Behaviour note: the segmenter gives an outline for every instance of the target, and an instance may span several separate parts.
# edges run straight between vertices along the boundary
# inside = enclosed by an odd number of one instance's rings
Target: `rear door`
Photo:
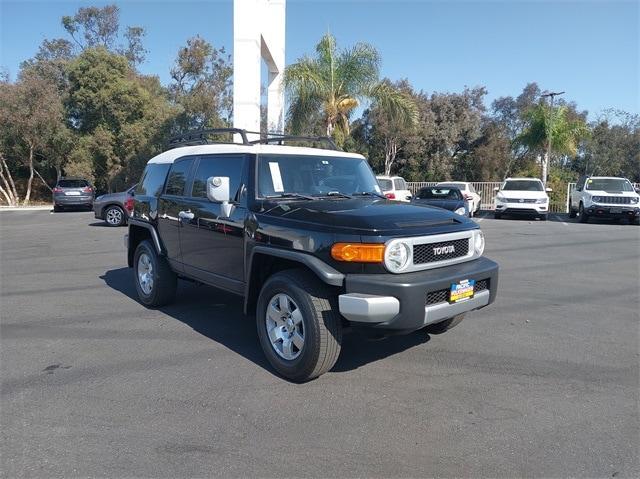
[[[182,222],[183,227],[180,232],[180,247],[186,273],[210,284],[237,292],[242,292],[244,283],[244,225],[247,212],[246,194],[247,174],[247,157],[243,154],[200,155],[194,169],[193,181],[185,205],[193,214],[193,218]],[[207,179],[216,176],[229,177],[231,202],[234,207],[230,217],[224,217],[221,203],[213,203],[207,198],[206,187]]]
[[[158,230],[169,260],[175,270],[182,271],[182,259],[180,253],[180,233],[182,216],[188,215],[189,205],[186,196],[186,188],[190,180],[195,157],[185,157],[176,160],[172,165],[167,177],[163,193],[158,200]]]

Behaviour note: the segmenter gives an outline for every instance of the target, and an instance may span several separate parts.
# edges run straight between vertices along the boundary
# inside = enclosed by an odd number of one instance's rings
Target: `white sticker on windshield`
[[[279,193],[284,192],[284,188],[283,184],[280,170],[279,163],[275,162],[269,162],[269,166],[274,190],[274,192]]]

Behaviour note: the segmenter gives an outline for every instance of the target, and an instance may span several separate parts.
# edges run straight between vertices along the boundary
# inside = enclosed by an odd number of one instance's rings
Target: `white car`
[[[503,183],[500,188],[494,188],[497,193],[495,200],[495,206],[494,217],[497,219],[504,215],[520,215],[537,216],[543,221],[547,220],[549,208],[549,199],[547,192],[553,191],[549,188],[545,188],[541,180],[534,178],[507,178]]]
[[[397,176],[378,176],[376,177],[385,197],[392,200],[408,202],[412,200],[412,193],[408,188],[404,178]]]
[[[640,196],[634,189],[630,181],[626,178],[610,177],[583,176],[578,181],[570,196],[569,203],[569,215],[572,219],[578,216],[580,222],[586,223],[590,217],[598,217],[619,219],[624,217],[631,223],[639,224],[640,220]]]
[[[462,193],[464,197],[467,202],[467,205],[470,216],[475,216],[480,209],[481,205],[481,197],[476,191],[473,185],[468,182],[451,181],[449,182],[440,182],[435,186],[449,186],[458,188]]]

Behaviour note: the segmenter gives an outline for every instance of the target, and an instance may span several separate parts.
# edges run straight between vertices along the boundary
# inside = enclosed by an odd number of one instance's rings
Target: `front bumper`
[[[585,209],[585,212],[590,216],[608,218],[626,218],[633,219],[640,216],[640,208],[636,206],[624,205],[615,206],[613,205],[601,205],[593,204]]]
[[[384,274],[367,275],[359,274],[348,274],[345,278],[345,294],[339,295],[339,310],[343,316],[357,326],[365,326],[377,329],[401,331],[410,331],[419,329],[427,325],[439,322],[463,313],[484,307],[494,301],[498,284],[498,265],[489,259],[482,257],[476,260],[436,269],[396,275]],[[447,293],[452,284],[466,279],[475,279],[477,284],[482,281],[486,289],[476,292],[472,298],[456,303],[448,303]]]
[[[510,214],[519,215],[517,214],[526,215],[539,215],[548,213],[548,204],[525,203],[521,203],[496,203],[495,207],[495,211],[506,215]]]

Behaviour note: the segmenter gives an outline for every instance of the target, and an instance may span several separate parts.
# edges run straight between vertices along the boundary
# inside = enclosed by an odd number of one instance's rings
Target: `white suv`
[[[569,203],[569,215],[572,219],[578,216],[580,222],[586,223],[591,216],[617,219],[624,218],[628,219],[630,223],[638,224],[640,220],[640,197],[628,179],[615,177],[605,177],[585,176],[580,178],[570,196]]]
[[[497,220],[503,215],[522,215],[537,216],[543,221],[547,220],[549,208],[549,199],[547,192],[553,191],[549,188],[545,189],[542,181],[536,178],[507,178],[500,188],[494,188],[497,193],[495,200],[495,208],[494,215]]]
[[[384,195],[389,199],[399,201],[409,202],[412,198],[412,193],[408,188],[404,178],[397,176],[378,176],[376,177]]]

